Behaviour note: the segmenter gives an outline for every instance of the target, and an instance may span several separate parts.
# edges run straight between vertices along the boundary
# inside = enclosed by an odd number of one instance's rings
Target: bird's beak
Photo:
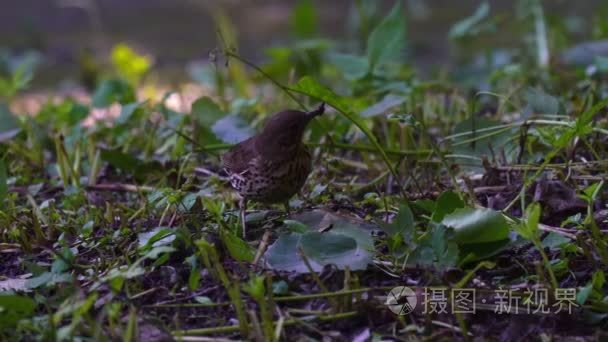
[[[323,114],[325,110],[325,104],[323,101],[316,109],[310,112],[308,112],[308,115],[311,119],[315,117]]]

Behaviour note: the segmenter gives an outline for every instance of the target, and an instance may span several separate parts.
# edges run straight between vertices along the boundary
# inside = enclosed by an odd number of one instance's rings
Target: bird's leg
[[[244,240],[246,237],[246,219],[245,221],[246,213],[247,202],[246,198],[242,197],[239,201],[240,215],[240,216],[242,228],[242,236]]]

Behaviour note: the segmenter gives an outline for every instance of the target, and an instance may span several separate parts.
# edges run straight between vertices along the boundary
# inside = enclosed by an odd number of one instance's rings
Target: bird
[[[314,118],[325,113],[325,103],[321,103],[317,108],[309,112],[290,109],[273,114],[264,126],[261,132],[235,145],[221,156],[223,168],[228,176],[231,187],[238,193],[241,225],[243,238],[246,237],[245,215],[248,201],[251,200],[262,203],[283,203],[289,213],[288,200],[301,189],[312,169],[312,156],[302,141],[303,134],[309,122]]]

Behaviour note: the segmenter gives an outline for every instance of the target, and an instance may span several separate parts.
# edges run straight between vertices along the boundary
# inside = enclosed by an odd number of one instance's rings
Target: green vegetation
[[[96,73],[94,90],[85,96],[52,91],[43,102],[34,102],[29,90],[43,56],[0,52],[0,340],[195,340],[199,336],[265,341],[332,338],[371,340],[497,339],[582,337],[600,339],[607,324],[608,298],[604,272],[608,269],[608,210],[604,183],[607,161],[608,52],[584,56],[591,49],[575,46],[567,25],[544,11],[540,0],[517,1],[511,18],[493,16],[487,2],[454,26],[446,39],[461,58],[453,72],[441,67],[422,73],[411,59],[404,5],[399,0],[385,14],[370,1],[354,1],[355,38],[347,46],[321,37],[316,7],[309,1],[300,1],[290,16],[294,44],[267,48],[264,62],[253,62],[239,55],[235,30],[228,17],[217,12],[218,43],[209,64],[190,66],[190,84],[168,89],[156,82],[154,59],[125,44],[116,45],[107,57],[107,68],[82,67]],[[276,207],[251,203],[247,216],[248,240],[241,238],[236,194],[229,188],[218,157],[231,145],[256,133],[270,114],[286,108],[310,109],[320,102],[327,103],[327,114],[312,122],[305,138],[314,156],[314,169],[300,196],[291,199],[291,216]],[[476,312],[437,312],[421,306],[431,288],[447,288],[441,299],[447,304],[460,297],[451,289],[475,289]],[[417,294],[418,307],[408,315],[396,315],[388,309],[387,294],[396,286],[410,286]],[[501,51],[487,41],[514,22],[518,25],[519,47]],[[497,314],[496,291],[509,292],[511,313]],[[589,37],[608,40],[608,28],[598,23]],[[546,289],[545,303],[533,295]]]

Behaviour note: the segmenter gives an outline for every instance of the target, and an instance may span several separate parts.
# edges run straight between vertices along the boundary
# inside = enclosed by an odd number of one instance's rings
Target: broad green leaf
[[[221,234],[221,238],[232,258],[238,261],[252,262],[254,258],[255,254],[255,250],[248,244],[243,240],[234,234],[229,232],[224,232]]]
[[[513,229],[526,240],[535,241],[538,237],[538,225],[540,220],[541,210],[541,206],[537,203],[531,203],[526,209],[525,216],[519,224],[513,226]]]
[[[436,202],[431,219],[432,221],[437,222],[441,222],[446,215],[451,213],[455,210],[459,208],[464,208],[465,204],[458,194],[451,191],[446,191],[440,195]]]
[[[384,114],[391,109],[399,106],[406,101],[405,97],[392,94],[388,94],[379,102],[371,106],[364,110],[361,114],[362,117],[371,117],[379,115]]]
[[[579,305],[584,305],[589,297],[596,297],[599,301],[603,300],[604,293],[603,288],[605,284],[605,273],[601,270],[596,270],[593,275],[592,278],[585,287],[580,288],[577,294],[576,301]]]
[[[173,247],[169,246],[158,246],[152,248],[148,251],[141,257],[144,259],[159,259],[155,263],[155,265],[161,265],[168,260],[169,254],[176,251],[177,249]]]
[[[479,243],[463,243],[459,244],[459,250],[460,248],[462,258],[459,264],[462,265],[471,262],[482,260],[498,254],[508,248],[510,247],[511,241],[509,238],[501,240],[496,241]]]
[[[137,169],[143,162],[131,154],[122,152],[120,149],[107,150],[103,149],[105,150],[101,150],[101,158],[109,163],[113,166],[117,168],[130,173],[134,173]]]
[[[265,254],[265,258],[267,262],[272,269],[278,270],[293,271],[299,273],[307,273],[309,272],[298,253],[298,247],[302,234],[298,233],[283,234],[270,246]]]
[[[413,207],[416,208],[420,209],[428,214],[432,214],[434,211],[436,206],[436,202],[432,200],[428,199],[422,199],[412,202]]]
[[[374,29],[368,38],[367,45],[367,54],[371,72],[378,65],[397,58],[401,55],[405,47],[405,35],[406,31],[405,20],[405,16],[402,9],[401,0],[398,0],[390,12]]]
[[[119,116],[116,121],[116,124],[121,125],[125,124],[130,121],[130,120],[137,111],[140,110],[141,106],[147,102],[148,101],[138,101],[140,102],[135,102],[126,104],[122,106],[120,115]]]
[[[409,206],[404,204],[405,205],[401,205],[398,213],[393,222],[381,226],[386,233],[390,235],[401,234],[406,241],[410,241],[414,238],[415,226],[415,222],[413,214]]]
[[[308,226],[298,221],[294,220],[284,220],[284,222],[283,222],[288,229],[293,232],[300,233],[304,233],[309,231],[309,230]]]
[[[479,26],[483,21],[484,19],[488,17],[490,7],[487,2],[483,2],[476,10],[472,15],[454,24],[450,30],[448,35],[450,39],[457,39],[476,34],[479,32]]]
[[[502,214],[494,210],[486,208],[464,208],[456,210],[452,213],[445,216],[441,223],[446,226],[454,228],[455,232],[455,241],[458,243],[483,243],[503,240],[508,238],[509,227]]]
[[[295,8],[291,17],[291,23],[292,29],[296,36],[300,38],[309,38],[316,33],[317,23],[317,12],[315,6],[311,0],[299,0]]]
[[[124,81],[116,79],[111,80],[105,80],[98,86],[93,95],[92,101],[93,107],[102,108],[107,107],[116,102],[123,104],[134,102],[136,99],[135,93],[132,87]]]
[[[247,139],[255,134],[254,130],[250,126],[243,118],[237,115],[227,115],[218,120],[212,125],[211,129],[216,136],[225,143],[237,143]]]
[[[535,88],[527,88],[524,94],[524,98],[536,114],[561,114],[559,100],[553,96],[546,93],[543,90]]]
[[[58,274],[50,272],[45,272],[37,276],[29,279],[25,283],[26,288],[32,289],[37,288],[42,286],[48,288],[60,283],[70,282],[73,280],[71,275],[68,273],[62,273]]]
[[[457,245],[453,239],[447,234],[447,230],[441,226],[437,226],[432,232],[432,248],[433,248],[437,264],[445,267],[454,266],[457,264],[459,255],[459,250]]]
[[[152,230],[147,232],[143,232],[138,234],[138,245],[140,249],[145,250],[155,247],[166,245],[170,244],[175,238],[175,230],[167,227],[157,227]]]
[[[314,232],[310,232],[302,235],[300,242],[302,249],[307,257],[312,259],[322,265],[333,263],[337,264],[345,262],[349,259],[353,252],[356,253],[357,247],[357,243],[355,239],[344,235],[332,233],[331,231],[326,233]],[[363,270],[366,266],[368,265],[364,265]]]
[[[329,63],[330,63],[334,66],[342,73],[346,80],[350,80],[351,81],[360,79],[367,75],[369,68],[369,63],[366,56],[357,56],[349,54],[337,53],[330,53],[328,56]]]
[[[145,176],[157,172],[161,173],[163,169],[161,163],[154,161],[146,162],[137,158],[131,154],[123,152],[119,149],[114,149],[110,150],[102,149],[100,155],[102,160],[106,161],[114,167],[131,174],[135,176],[136,178],[141,179]]]
[[[412,265],[433,265],[440,269],[455,266],[458,262],[460,252],[458,246],[450,233],[445,226],[438,224],[432,224],[429,233],[423,235],[417,243],[416,249],[410,254],[407,260],[407,264]]]
[[[195,101],[192,105],[191,114],[194,119],[201,125],[209,128],[225,115],[225,114],[220,108],[213,100],[208,97],[201,97]]]
[[[562,246],[571,242],[571,240],[563,235],[552,232],[548,232],[550,233],[542,240],[542,246],[545,247],[554,248]]]
[[[20,320],[29,317],[34,314],[34,311],[36,307],[34,300],[28,297],[16,295],[0,295],[0,328],[6,329],[4,328],[12,327]]]
[[[11,139],[15,136],[20,132],[20,128],[16,119],[10,111],[7,105],[0,102],[0,143]]]
[[[302,213],[294,218],[303,223],[297,227],[302,233],[293,233],[282,235],[268,250],[265,255],[266,260],[272,269],[294,271],[300,273],[308,273],[309,269],[302,260],[299,250],[302,249],[314,271],[318,271],[328,264],[334,264],[340,269],[344,269],[347,265],[351,270],[365,269],[372,259],[374,248],[374,244],[367,224],[362,224],[322,211],[317,211]],[[321,233],[316,230],[331,227],[328,232]]]

